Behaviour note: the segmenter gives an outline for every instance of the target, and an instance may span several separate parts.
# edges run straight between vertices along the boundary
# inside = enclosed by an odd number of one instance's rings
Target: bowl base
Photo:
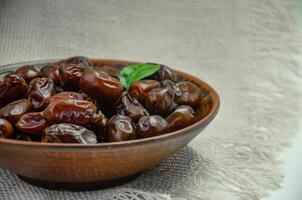
[[[138,177],[141,173],[140,171],[139,173],[128,176],[110,180],[104,181],[83,182],[63,182],[49,181],[36,179],[18,175],[19,178],[25,182],[35,186],[41,187],[46,189],[57,190],[81,191],[89,191],[103,189],[114,187],[125,184]]]

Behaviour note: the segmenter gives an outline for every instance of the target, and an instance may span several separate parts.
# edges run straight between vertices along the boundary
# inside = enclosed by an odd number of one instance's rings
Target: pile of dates
[[[40,69],[33,65],[22,66],[14,72],[8,72],[0,82],[0,137],[20,140],[56,143],[73,143],[94,144],[100,142],[114,142],[145,138],[161,135],[165,133],[181,129],[194,123],[195,119],[194,115],[201,102],[201,90],[191,82],[185,81],[178,82],[175,72],[169,67],[161,65],[159,70],[151,76],[136,82],[126,91],[118,79],[119,72],[116,68],[108,66],[95,66],[87,57],[73,57],[54,63],[45,65]]]

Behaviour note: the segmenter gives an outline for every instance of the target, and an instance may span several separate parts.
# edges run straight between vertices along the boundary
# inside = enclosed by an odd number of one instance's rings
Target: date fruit
[[[10,122],[5,119],[1,119],[0,117],[0,138],[11,138],[9,139],[13,138],[13,127]]]
[[[49,124],[66,123],[71,123],[79,125],[88,125],[92,123],[94,114],[96,113],[96,108],[91,102],[83,100],[56,100],[58,101],[53,101],[47,106],[43,112],[44,115],[46,120]]]
[[[167,79],[172,81],[175,82],[176,82],[177,78],[175,71],[169,67],[165,65],[160,64],[160,69],[155,73],[147,78],[148,79],[153,79],[158,81],[162,81]],[[154,63],[149,63],[152,64],[156,64]]]
[[[0,117],[4,118],[9,121],[14,125],[19,119],[22,115],[32,110],[32,106],[29,100],[25,99],[21,99],[8,104],[0,109]]]
[[[58,93],[52,96],[50,101],[53,102],[51,101],[62,100],[85,100],[87,97],[88,96],[82,93],[72,92],[61,92],[59,93]]]
[[[80,87],[79,82],[80,84],[80,79],[84,71],[89,68],[93,68],[93,64],[92,63],[88,58],[81,56],[76,56],[57,62],[57,63],[63,75],[64,87],[65,90],[74,91],[79,91]]]
[[[145,116],[139,119],[137,126],[137,130],[136,128],[139,137],[142,138],[146,138],[160,135],[166,132],[168,127],[168,124],[166,120],[160,116],[156,115],[152,115],[148,116]]]
[[[94,70],[97,71],[105,72],[106,73],[115,78],[118,78],[120,73],[120,69],[114,67],[103,65],[105,66],[95,66]]]
[[[135,127],[132,121],[129,117],[121,115],[116,115],[114,116],[108,120],[107,125],[107,137],[109,142],[125,141],[127,140],[136,139],[137,137],[135,129]]]
[[[49,78],[51,78],[58,89],[59,90],[61,90],[61,87],[62,89],[64,84],[62,72],[60,71],[59,66],[55,65],[51,64],[53,65],[47,65],[40,69],[39,76]]]
[[[177,83],[177,85],[181,91],[182,95],[178,97],[176,97],[176,102],[180,105],[188,105],[192,107],[192,108],[196,108],[200,103],[201,99],[201,90],[194,84],[188,81],[184,81]]]
[[[80,79],[86,68],[80,66],[75,64],[71,64],[62,69],[63,68],[61,68],[63,76],[64,84],[64,90],[71,91],[79,91],[80,87]]]
[[[170,80],[166,80],[168,79],[165,80],[161,82],[159,87],[162,88],[168,88],[169,90],[170,95],[174,98],[173,99],[179,98],[182,94],[182,92],[178,86],[177,84]]]
[[[16,100],[26,97],[26,93],[28,88],[28,86],[24,79],[20,76],[16,74],[10,74],[6,75],[2,83],[0,83],[0,106],[3,106]]]
[[[48,125],[42,113],[40,112],[34,112],[32,113],[27,113],[21,116],[17,123],[16,124],[16,128],[23,133],[28,133],[26,134],[41,136],[43,132],[43,131]]]
[[[157,115],[166,116],[170,114],[174,109],[177,105],[174,101],[174,97],[173,93],[171,96],[171,92],[170,88],[166,87],[162,88],[156,88],[152,90],[146,95],[145,100],[145,105],[150,114]]]
[[[191,107],[186,105],[182,105],[182,106],[177,107],[174,112],[169,115],[166,119],[169,125],[169,130],[172,131],[181,129],[190,125],[194,123],[194,111]]]
[[[158,81],[154,80],[142,80],[135,82],[129,89],[129,91],[128,91],[131,96],[137,99],[140,103],[144,104],[145,101],[145,97],[149,91],[150,92],[153,89],[159,86],[161,84]]]
[[[108,120],[104,114],[99,110],[97,114],[94,114],[93,119],[93,121],[91,125],[88,125],[88,127],[89,129],[94,131],[97,135],[100,142],[104,142],[106,137],[105,135],[106,131],[107,122]]]
[[[29,84],[31,81],[32,80],[38,76],[39,70],[33,65],[25,65],[27,66],[23,66],[17,69],[15,73],[20,76]]]
[[[91,67],[91,68],[93,67],[93,63],[86,57],[82,56],[73,56],[75,57],[71,57],[60,61],[55,64],[59,65],[60,67],[64,67],[70,65],[77,65],[87,67]]]
[[[55,88],[53,80],[49,78],[35,78],[30,82],[29,87],[27,92],[28,98],[33,106],[35,110],[41,110],[43,109],[49,104],[51,96],[55,94]]]
[[[42,138],[42,142],[55,143],[72,143],[91,144],[96,144],[97,142],[97,138],[94,132],[93,132],[89,130],[84,127],[78,125],[67,123],[63,123],[59,124],[55,124],[50,126],[45,129]]]
[[[80,85],[82,90],[88,95],[93,98],[98,100],[103,104],[115,104],[119,97],[123,91],[123,88],[120,82],[116,79],[104,72],[102,72],[98,71],[98,72],[91,69],[87,69],[83,74],[80,81]]]
[[[126,91],[122,93],[118,102],[116,106],[116,110],[118,114],[125,115],[129,117],[135,122],[140,118],[143,116],[149,115],[148,111],[134,98],[131,97],[127,91]]]

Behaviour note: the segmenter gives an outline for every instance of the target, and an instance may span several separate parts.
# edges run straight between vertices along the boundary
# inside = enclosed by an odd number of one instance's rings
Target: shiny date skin
[[[75,64],[71,64],[63,68],[61,68],[61,70],[63,75],[64,85],[64,90],[73,91],[79,91],[80,87],[80,79],[86,68],[83,67]]]
[[[115,142],[156,136],[187,127],[195,122],[195,111],[200,105],[202,96],[200,88],[188,81],[177,82],[176,72],[167,66],[161,64],[159,70],[154,74],[133,84],[128,91],[124,90],[118,78],[122,66],[95,66],[87,57],[77,56],[51,64],[47,64],[40,70],[33,65],[22,66],[14,72],[6,72],[3,80],[0,81],[0,137],[11,138],[28,141],[70,143],[94,144],[98,142]]]
[[[69,92],[61,92],[56,94],[52,96],[50,101],[53,102],[51,101],[62,100],[84,100],[88,98],[88,96],[82,93],[72,92],[67,91]]]
[[[158,81],[154,80],[142,80],[135,82],[129,89],[129,91],[128,91],[131,96],[137,99],[140,103],[144,104],[145,102],[145,97],[149,91],[150,92],[153,89],[159,86],[161,84]]]
[[[16,100],[26,97],[26,93],[28,88],[28,85],[22,77],[16,74],[9,74],[7,75],[6,75],[2,83],[0,83],[0,106],[3,106]]]
[[[137,133],[136,135],[135,127],[132,121],[129,117],[121,115],[116,115],[114,116],[108,120],[107,127],[107,138],[109,142],[114,142],[130,140],[138,138],[137,137]]]
[[[99,108],[97,100],[91,98],[87,95],[84,93],[73,92],[69,91],[64,91],[66,92],[60,92],[51,97],[50,101],[61,100],[85,100],[90,102],[98,108]]]
[[[117,79],[118,79],[120,73],[120,69],[119,69],[115,67],[107,66],[103,65],[105,66],[95,66],[94,69],[96,71],[104,72]]]
[[[13,138],[13,129],[14,131],[13,127],[10,122],[5,119],[0,118],[0,138],[9,138],[9,139]]]
[[[59,68],[59,66],[53,64],[49,64],[41,68],[40,73],[39,71],[39,76],[42,77],[51,78],[56,86],[58,91],[61,91],[64,85],[63,77],[62,73]]]
[[[177,105],[174,101],[174,95],[173,95],[168,87],[163,87],[165,88],[156,88],[152,90],[146,95],[145,100],[145,105],[150,114],[157,115],[166,116],[170,114],[174,109]]]
[[[33,109],[31,104],[29,100],[25,99],[21,99],[8,104],[0,109],[0,117],[4,118],[9,121],[14,125],[19,119],[22,115],[26,113],[31,111]]]
[[[93,132],[89,130],[84,127],[78,125],[67,123],[62,123],[58,124],[55,124],[50,126],[45,129],[42,138],[42,142],[55,143],[72,143],[91,144],[96,144],[97,142],[97,137],[94,132]]]
[[[118,102],[116,106],[116,111],[118,114],[125,115],[129,117],[135,122],[140,118],[143,116],[149,115],[148,111],[138,102],[135,98],[131,97],[127,91],[126,91],[122,93]]]
[[[192,107],[195,108],[200,104],[201,98],[201,90],[194,84],[188,81],[183,81],[176,84],[181,91],[181,96],[176,97],[176,102],[180,105],[187,105]]]
[[[20,76],[29,84],[34,78],[38,77],[39,70],[33,65],[27,65],[23,66],[17,69],[15,73]]]
[[[97,109],[96,108],[91,102],[83,100],[56,100],[58,101],[53,101],[47,106],[43,112],[44,115],[46,120],[49,124],[64,123],[71,123],[79,125],[87,125],[92,123],[94,115],[95,114]]]
[[[145,105],[147,110],[152,114],[164,116],[166,116],[169,114],[174,110],[177,105],[175,101],[175,99],[181,97],[182,93],[180,89],[173,81],[169,80],[163,80],[157,88],[151,90],[145,97]]]
[[[123,88],[120,82],[116,79],[104,72],[95,71],[91,69],[87,69],[83,74],[80,81],[80,84],[82,91],[91,97],[98,100],[99,101],[104,104],[112,104],[114,105],[123,91]]]
[[[49,103],[52,95],[56,94],[55,87],[53,80],[49,78],[35,78],[30,82],[29,87],[27,92],[28,98],[33,106],[35,110],[41,110],[45,108]]]
[[[62,60],[56,63],[59,67],[62,73],[63,80],[64,82],[64,88],[65,90],[74,91],[79,91],[80,87],[80,79],[85,70],[86,69],[91,68],[92,70],[93,66],[93,65],[91,61],[87,58],[82,56],[77,56]]]
[[[160,69],[152,75],[146,78],[147,79],[153,79],[158,81],[162,81],[167,79],[172,81],[175,82],[176,82],[177,78],[175,71],[169,67],[165,65],[159,64],[160,65]],[[157,64],[155,63],[149,63],[152,64]]]
[[[194,111],[191,107],[186,105],[183,105],[176,108],[173,113],[170,114],[166,119],[169,125],[169,131],[173,131],[181,129],[190,125],[194,123]]]
[[[139,138],[146,138],[156,136],[163,134],[167,131],[168,125],[167,121],[165,119],[158,115],[151,115],[149,116],[145,116],[140,118],[137,124],[137,128],[136,128]]]
[[[99,110],[98,113],[94,114],[92,124],[85,126],[96,133],[98,137],[98,141],[100,142],[104,142],[106,139],[106,135],[105,135],[107,123],[108,120],[106,116]]]
[[[86,57],[82,56],[73,56],[75,57],[71,57],[60,61],[55,64],[59,65],[61,67],[65,67],[69,65],[73,65],[84,66],[86,68],[90,68],[94,67],[94,66],[90,59]]]
[[[63,60],[62,60],[56,63],[59,67],[63,75],[64,87],[65,90],[74,91],[79,91],[80,87],[79,85],[81,77],[86,68],[87,69],[93,69],[93,65],[91,61],[87,58],[82,56],[75,56],[77,57],[73,57]]]
[[[31,113],[27,113],[21,116],[17,123],[16,124],[16,128],[23,133],[29,134],[31,135],[42,136],[43,131],[48,125],[42,113],[40,112],[35,112]]]
[[[182,96],[182,92],[178,86],[177,84],[170,80],[166,80],[168,79],[165,80],[161,82],[159,87],[162,88],[168,88],[170,94],[173,98],[174,99],[178,98]]]

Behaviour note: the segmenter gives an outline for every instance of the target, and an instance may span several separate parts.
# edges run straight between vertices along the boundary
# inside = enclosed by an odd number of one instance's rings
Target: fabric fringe
[[[298,32],[294,30],[293,17],[288,15],[290,6],[286,1],[268,0],[270,1],[251,1],[250,11],[251,16],[250,25],[246,31],[251,42],[253,55],[249,58],[249,67],[240,87],[242,93],[240,97],[242,103],[236,109],[242,114],[234,112],[241,118],[236,130],[232,130],[232,134],[216,134],[215,137],[207,138],[207,145],[200,146],[200,151],[205,152],[206,158],[199,159],[199,163],[194,171],[199,172],[194,177],[194,181],[190,180],[182,189],[186,191],[181,194],[189,199],[215,200],[220,199],[228,200],[235,199],[255,200],[268,196],[269,192],[280,188],[283,179],[282,168],[283,164],[277,157],[289,144],[298,129],[301,112],[301,102],[302,98],[301,85],[302,68],[296,56],[301,55],[302,40]]]

